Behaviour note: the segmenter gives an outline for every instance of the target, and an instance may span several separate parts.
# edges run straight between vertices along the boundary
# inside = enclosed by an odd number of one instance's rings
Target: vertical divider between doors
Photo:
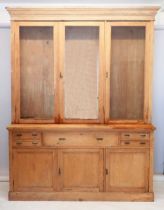
[[[64,40],[65,34],[65,26],[63,22],[59,22],[58,29],[58,56],[59,54],[58,58],[59,62],[58,68],[59,66],[58,70],[59,86],[59,122],[62,123],[64,122],[64,80],[63,82],[64,76],[64,62],[65,64],[64,59],[65,61],[64,56],[64,48],[65,44]]]
[[[59,63],[60,59],[59,50],[59,23],[55,22],[53,28],[54,49],[54,91],[55,109],[54,113],[55,117],[54,121],[55,123],[59,123],[59,97],[60,99],[59,90]]]
[[[154,40],[153,33],[153,23],[151,22],[149,22],[145,24],[145,35],[146,33],[145,42],[145,65],[144,84],[144,96],[145,94],[144,101],[144,121],[148,123],[152,122],[151,121],[152,101],[151,103],[152,97],[152,85],[151,87],[152,81],[152,75],[153,57],[153,38]]]
[[[110,69],[111,57],[110,53],[111,55],[111,26],[109,22],[105,22],[105,62],[106,66],[105,70],[106,68],[105,77],[105,123],[108,123],[109,122],[110,108]]]
[[[105,26],[104,22],[101,22],[99,25],[99,85],[98,83],[99,87],[98,95],[99,97],[99,119],[100,123],[104,123],[105,115],[104,117],[105,109],[104,104],[105,88],[105,80],[104,82],[105,76],[105,42],[104,38],[105,30]]]

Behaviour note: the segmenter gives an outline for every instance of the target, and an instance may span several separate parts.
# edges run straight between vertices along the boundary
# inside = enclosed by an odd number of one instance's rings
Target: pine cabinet
[[[152,180],[153,174],[153,144],[154,140],[153,133],[155,128],[151,122],[151,95],[153,48],[153,32],[154,20],[158,7],[135,7],[131,8],[6,8],[11,15],[12,95],[12,123],[8,126],[9,134],[9,151],[10,179],[9,200],[89,200],[138,201],[150,201],[154,199]]]

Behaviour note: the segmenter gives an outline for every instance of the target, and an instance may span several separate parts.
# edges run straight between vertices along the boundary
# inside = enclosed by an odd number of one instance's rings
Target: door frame
[[[108,21],[106,22],[105,23],[105,43],[106,67],[106,74],[105,101],[105,123],[109,124],[116,123],[138,123],[142,124],[146,122],[149,123],[151,122],[151,108],[152,110],[151,103],[152,98],[151,94],[152,90],[151,91],[152,73],[152,59],[153,55],[152,50],[153,46],[153,21],[146,22],[125,21],[127,22],[115,21]],[[111,120],[110,117],[110,77],[111,53],[111,31],[113,26],[123,26],[140,27],[144,26],[145,28],[145,52],[144,73],[144,107],[143,114],[144,112],[143,120]]]
[[[92,21],[68,21],[63,22],[59,22],[59,32],[60,33],[59,38],[59,53],[60,57],[59,62],[60,62],[59,66],[60,72],[60,107],[60,123],[85,123],[89,124],[98,123],[104,123],[104,92],[105,86],[104,82],[105,68],[105,62],[104,33],[104,22]],[[99,71],[98,82],[99,80],[98,89],[98,95],[99,93],[98,100],[98,119],[65,119],[64,114],[64,81],[63,76],[64,78],[64,72],[65,48],[65,27],[67,26],[76,26],[74,27],[83,26],[88,26],[92,27],[97,26],[99,27]]]
[[[12,33],[11,37],[12,45],[12,70],[13,68],[12,75],[12,92],[13,90],[12,99],[12,123],[56,123],[58,120],[59,111],[58,110],[58,96],[59,98],[58,91],[58,62],[58,58],[57,58],[53,60],[54,64],[54,93],[55,91],[54,98],[54,103],[55,107],[54,112],[52,119],[26,119],[22,119],[20,115],[20,105],[21,107],[20,100],[20,71],[20,27],[41,27],[39,26],[46,27],[53,27],[53,42],[54,56],[58,55],[58,27],[58,23],[56,22],[42,22],[34,21],[28,22],[24,21],[21,21],[17,22],[12,22],[11,29]]]

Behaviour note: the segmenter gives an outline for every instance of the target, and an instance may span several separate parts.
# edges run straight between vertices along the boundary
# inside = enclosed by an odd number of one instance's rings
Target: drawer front
[[[32,131],[34,132],[14,132],[13,135],[14,139],[25,139],[29,140],[30,138],[30,140],[35,139],[41,139],[41,133],[39,132]]]
[[[129,141],[131,140],[121,140],[120,143],[120,145],[126,147],[124,146],[129,147],[149,147],[149,141],[141,140]]]
[[[128,132],[130,133],[126,132],[127,133],[123,132],[125,133],[121,133],[121,140],[133,139],[131,140],[135,139],[133,140],[141,140],[139,139],[144,140],[148,140],[149,138],[149,134],[147,133],[132,133]]]
[[[94,133],[90,132],[78,133],[72,132],[74,133],[68,132],[59,133],[53,132],[44,132],[43,135],[43,145],[48,146],[89,146],[117,146],[118,144],[118,135],[114,133],[108,133],[110,134],[104,133]]]
[[[13,146],[20,147],[33,147],[42,146],[41,141],[39,140],[25,140],[15,139],[17,140],[13,141]]]

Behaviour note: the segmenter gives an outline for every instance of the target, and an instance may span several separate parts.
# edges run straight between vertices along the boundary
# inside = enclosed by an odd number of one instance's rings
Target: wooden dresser
[[[154,18],[159,8],[155,7],[134,8],[6,8],[11,16],[12,66],[12,123],[8,127],[9,134],[10,180],[9,200],[101,200],[124,201],[153,201],[154,197],[153,190],[153,156],[154,142],[153,133],[155,128],[151,122],[151,97]]]

